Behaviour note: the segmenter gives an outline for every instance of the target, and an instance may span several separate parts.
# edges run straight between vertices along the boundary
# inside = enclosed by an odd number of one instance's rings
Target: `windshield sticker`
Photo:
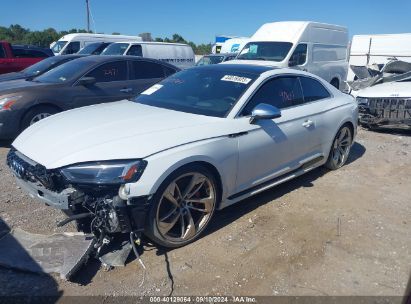
[[[157,91],[158,90],[164,86],[160,84],[156,84],[154,85],[141,93],[143,95],[150,95]]]
[[[231,75],[226,75],[222,78],[220,79],[223,81],[229,81],[238,83],[247,84],[252,80],[250,78],[242,77]]]

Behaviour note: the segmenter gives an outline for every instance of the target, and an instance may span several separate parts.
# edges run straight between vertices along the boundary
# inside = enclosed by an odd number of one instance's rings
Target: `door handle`
[[[124,88],[119,90],[121,91],[119,92],[128,93],[129,93],[133,91],[133,89],[131,88]]]
[[[314,122],[310,120],[307,120],[303,122],[302,125],[303,127],[308,128],[314,125]]]

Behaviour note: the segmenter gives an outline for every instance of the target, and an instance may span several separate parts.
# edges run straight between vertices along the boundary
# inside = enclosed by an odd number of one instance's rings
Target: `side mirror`
[[[273,119],[281,117],[281,110],[276,107],[268,104],[262,103],[256,106],[252,111],[250,119],[250,123],[252,124],[256,122],[257,120],[262,119]]]
[[[96,83],[96,79],[93,77],[81,77],[83,78],[79,79],[78,84],[79,85],[87,86]]]

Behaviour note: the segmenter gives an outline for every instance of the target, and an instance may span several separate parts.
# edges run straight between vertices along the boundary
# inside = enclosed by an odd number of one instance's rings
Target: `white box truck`
[[[96,42],[111,42],[128,41],[132,41],[136,42],[138,41],[142,41],[142,38],[138,36],[114,35],[97,34],[85,33],[73,33],[62,36],[57,42],[53,42],[50,47],[55,55],[61,55],[72,54],[76,53],[83,48],[88,44]]]
[[[349,65],[356,66],[383,65],[395,58],[402,61],[411,62],[411,33],[405,33],[401,34],[388,34],[366,35],[354,35],[351,43]],[[355,75],[350,67],[346,80],[351,81],[355,80]]]
[[[228,63],[247,63],[265,65],[270,65],[278,67],[290,67],[310,72],[321,77],[339,89],[347,78],[348,64],[347,58],[348,40],[348,31],[346,27],[335,25],[305,21],[286,21],[280,22],[266,23],[259,28],[243,48],[235,60]]]
[[[110,44],[100,55],[128,55],[145,57],[167,62],[176,66],[181,69],[185,69],[195,65],[195,55],[191,46],[186,44],[155,42],[119,42]]]

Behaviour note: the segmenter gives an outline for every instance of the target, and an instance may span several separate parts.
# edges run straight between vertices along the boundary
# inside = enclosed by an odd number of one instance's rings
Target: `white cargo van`
[[[348,40],[348,32],[346,27],[321,23],[304,21],[287,21],[281,22],[267,23],[261,26],[250,39],[250,40],[243,48],[235,60],[228,63],[248,63],[266,65],[271,65],[279,67],[290,67],[310,72],[321,77],[339,89],[346,79],[348,68],[347,54]]]
[[[186,44],[155,42],[119,42],[110,44],[100,55],[127,55],[138,56],[155,59],[167,62],[176,66],[182,69],[186,69],[195,65],[195,57],[193,49]]]
[[[225,41],[221,46],[220,54],[221,53],[237,53],[241,51],[244,46],[249,40],[249,38],[248,37],[245,37],[241,38],[232,38]]]
[[[142,41],[142,38],[138,36],[112,35],[99,34],[81,33],[73,33],[62,36],[57,42],[53,42],[50,47],[55,55],[61,55],[72,54],[76,53],[83,48],[88,44],[96,42],[108,42],[131,41],[135,42]]]
[[[390,34],[368,35],[354,35],[351,44],[349,63],[350,66],[384,65],[392,59],[395,58],[402,61],[411,62],[411,33],[405,33],[403,34]],[[351,69],[349,69],[347,80],[351,81],[355,80],[355,75]]]

